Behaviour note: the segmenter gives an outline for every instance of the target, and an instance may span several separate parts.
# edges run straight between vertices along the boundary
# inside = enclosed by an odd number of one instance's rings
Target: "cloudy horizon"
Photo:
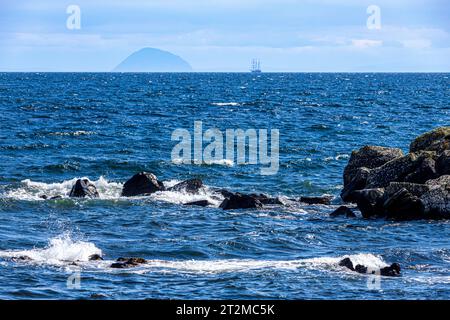
[[[0,0],[0,71],[84,71],[109,72],[130,54],[144,47],[151,47],[169,51],[188,61],[196,72],[247,72],[252,58],[259,58],[265,72],[450,72],[450,39],[448,15],[448,5],[442,0],[387,1],[325,0],[314,1],[278,0],[253,0],[241,1],[231,0],[197,1],[167,0],[138,0],[131,3],[101,0],[56,1],[44,0],[38,3],[20,0],[13,2]],[[66,11],[71,4],[80,8],[80,28],[69,29],[67,24],[71,14]],[[372,5],[380,9],[379,28],[368,28],[368,20],[372,15],[367,9]]]

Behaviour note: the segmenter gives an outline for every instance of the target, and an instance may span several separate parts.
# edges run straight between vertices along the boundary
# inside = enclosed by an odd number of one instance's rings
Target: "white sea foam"
[[[139,273],[158,272],[213,273],[242,272],[250,272],[254,270],[268,269],[295,270],[300,268],[342,271],[350,271],[338,265],[339,261],[348,256],[355,265],[360,264],[374,268],[380,268],[387,265],[381,257],[371,254],[360,253],[358,254],[339,257],[319,257],[307,259],[289,260],[266,260],[244,259],[200,260],[147,260],[147,262],[134,268],[126,269],[127,272],[135,272]],[[102,251],[91,242],[77,241],[73,241],[69,236],[65,235],[64,236],[50,239],[47,247],[40,249],[37,248],[29,250],[12,250],[0,251],[0,258],[7,259],[23,257],[29,258],[31,260],[20,260],[24,263],[41,264],[60,266],[70,266],[75,262],[77,266],[85,269],[86,271],[93,268],[97,270],[101,270],[114,273],[115,269],[109,267],[114,259],[99,261],[89,261],[89,257],[95,254],[102,255]],[[120,272],[125,271],[121,268]]]
[[[75,262],[84,262],[88,261],[90,256],[96,254],[102,255],[102,251],[92,243],[83,241],[74,241],[67,235],[63,235],[63,236],[50,239],[48,246],[42,249],[35,249],[18,251],[18,250],[0,251],[0,258],[14,258],[25,257],[30,259],[31,263],[38,263],[54,265],[63,265]]]
[[[240,104],[241,103],[233,102],[214,102],[216,103],[211,103],[212,105],[219,106],[239,106]]]
[[[75,178],[61,182],[51,183],[38,182],[28,179],[21,181],[21,185],[19,188],[7,191],[3,196],[7,198],[10,198],[18,200],[29,200],[27,201],[44,200],[40,197],[44,195],[48,198],[58,196],[67,197],[78,178]],[[99,199],[115,199],[121,196],[122,183],[111,182],[107,181],[102,175],[98,180],[91,181],[96,187],[99,193]],[[87,179],[85,176],[79,179]]]
[[[234,166],[234,161],[229,159],[222,159],[218,160],[210,160],[206,162],[204,161],[198,162],[200,161],[193,160],[189,162],[188,163],[188,164],[197,165],[220,165],[232,167]],[[179,165],[180,164],[186,164],[186,162],[185,160],[180,158],[180,159],[177,158],[172,160],[172,163]]]
[[[58,132],[50,133],[50,135],[63,136],[72,136],[89,135],[93,135],[97,133],[91,131],[77,130],[79,131],[69,132]]]

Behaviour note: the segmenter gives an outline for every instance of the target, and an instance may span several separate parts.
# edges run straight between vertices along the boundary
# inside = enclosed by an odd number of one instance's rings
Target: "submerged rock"
[[[95,198],[99,197],[99,194],[94,184],[93,184],[87,179],[78,179],[72,188],[70,192],[69,197],[76,197],[80,198],[84,197]]]
[[[96,254],[92,254],[94,255],[89,256],[88,260],[91,261],[95,261],[102,260],[104,259],[100,256],[102,255]]]
[[[135,196],[144,195],[148,195],[158,191],[162,191],[165,190],[163,183],[157,179],[157,178],[154,174],[146,172],[141,172],[136,174],[124,184],[122,191],[122,196],[128,197]]]
[[[356,217],[355,213],[349,208],[346,206],[341,206],[338,208],[329,215],[332,217],[342,216],[351,217]]]
[[[202,180],[198,179],[190,179],[185,181],[184,181],[166,189],[166,191],[174,191],[181,192],[194,193],[198,193],[201,188],[203,187],[203,183]]]
[[[143,258],[118,258],[115,263],[111,264],[110,268],[126,268],[138,266],[138,265],[147,263],[147,261]]]
[[[189,206],[197,206],[206,207],[212,205],[212,203],[211,203],[207,200],[197,200],[199,201],[187,202],[189,203],[184,203],[184,205]]]
[[[302,196],[301,198],[300,196],[300,201],[309,204],[321,204],[328,205],[331,203],[332,197],[330,196],[322,196],[312,197]]]

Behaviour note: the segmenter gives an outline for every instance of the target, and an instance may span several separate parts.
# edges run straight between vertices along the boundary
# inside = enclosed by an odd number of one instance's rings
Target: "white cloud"
[[[384,41],[379,40],[363,39],[353,39],[351,43],[353,44],[351,45],[357,48],[362,49],[376,47],[382,46],[383,42]]]

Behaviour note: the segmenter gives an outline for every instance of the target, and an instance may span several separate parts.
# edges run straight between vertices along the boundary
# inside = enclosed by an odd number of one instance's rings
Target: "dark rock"
[[[378,274],[382,276],[399,276],[400,274],[401,268],[399,264],[398,263],[394,263],[389,266],[378,269],[379,270],[370,269],[367,267],[359,264],[354,267],[352,262],[350,258],[349,259],[348,257],[343,259],[339,262],[339,266],[342,266],[348,268],[349,270],[357,272],[363,274],[368,274],[369,269],[373,275],[374,274]]]
[[[328,196],[312,197],[308,197],[302,196],[300,199],[300,201],[308,204],[321,204],[328,205],[331,203],[332,197]]]
[[[48,197],[47,195],[42,195],[38,197],[40,197],[40,198],[45,200],[49,198]]]
[[[368,269],[366,266],[358,264],[358,265],[355,266],[355,271],[362,274],[366,274]]]
[[[436,168],[435,160],[431,157],[427,158],[429,157],[423,159],[415,170],[404,178],[403,181],[408,182],[422,184],[431,179],[433,179],[437,177],[438,176]]]
[[[55,200],[62,199],[62,196],[58,195],[59,196],[54,196],[49,199],[50,200]]]
[[[437,158],[436,163],[436,172],[437,170],[439,176],[445,175],[449,175],[450,173],[450,150],[446,150]]]
[[[374,189],[367,189],[355,191],[353,192],[353,196],[361,213],[364,218],[377,217],[384,216],[384,210],[383,206],[384,200],[384,188],[376,188]]]
[[[425,184],[420,184],[405,182],[391,182],[385,189],[385,193],[387,198],[391,196],[401,189],[405,189],[409,192],[414,196],[419,197],[426,192],[430,190],[429,186]]]
[[[148,262],[145,259],[141,258],[118,258],[115,263],[111,264],[110,268],[127,268],[136,266],[140,264],[144,264]]]
[[[175,191],[179,192],[182,191],[190,193],[198,193],[199,190],[203,187],[203,183],[202,180],[198,179],[191,179],[184,181],[175,185],[172,187],[166,189],[166,191]]]
[[[403,156],[403,153],[401,149],[376,146],[364,146],[358,150],[353,151],[350,158],[348,163],[344,170],[344,188],[351,181],[359,168],[364,167],[370,169],[378,167],[392,160]]]
[[[223,202],[220,204],[220,208],[225,209],[223,210],[237,209],[260,208],[262,208],[262,204],[258,199],[253,196],[243,194],[239,193],[233,193],[229,198],[225,198]]]
[[[406,189],[402,188],[393,194],[389,196],[387,200],[386,199],[383,206],[386,214],[386,217],[397,220],[406,220],[419,219],[423,217],[424,209],[423,205],[419,198],[413,195]]]
[[[427,181],[426,184],[431,189],[420,197],[421,202],[424,206],[424,214],[426,218],[433,219],[450,219],[450,175],[444,175],[439,178]]]
[[[184,203],[184,205],[191,206],[197,206],[206,207],[212,205],[212,203],[211,203],[207,200],[198,200],[200,201],[195,201],[187,203]]]
[[[398,263],[394,263],[390,265],[392,266],[385,267],[380,269],[380,275],[385,276],[400,276],[401,268],[399,264]]]
[[[229,191],[225,189],[219,189],[215,191],[220,194],[225,198],[230,198],[233,194],[234,196],[234,193]]]
[[[429,151],[435,151],[439,154],[443,152],[450,149],[450,127],[440,127],[425,133],[416,138],[410,145],[410,151],[411,153],[420,151],[424,150]]]
[[[81,197],[97,198],[99,195],[95,186],[87,179],[78,179],[72,188],[69,195],[71,197],[76,197],[83,198]]]
[[[339,266],[342,266],[347,268],[353,271],[355,270],[353,266],[353,264],[350,258],[349,259],[348,257],[343,259],[339,262]]]
[[[158,191],[162,191],[165,190],[163,183],[157,179],[157,178],[154,174],[145,172],[141,172],[135,175],[124,184],[122,192],[122,196],[128,197],[142,195],[148,195]]]
[[[253,197],[258,200],[264,205],[283,205],[283,202],[278,198],[272,198],[267,196],[263,194],[250,194],[249,196]]]
[[[414,171],[416,164],[417,157],[413,154],[408,154],[408,155],[392,160],[379,167],[372,169],[367,178],[366,188],[379,188],[388,186],[390,182],[401,181],[405,176]]]
[[[349,208],[346,206],[341,206],[338,208],[329,215],[332,217],[341,216],[352,217],[356,217],[355,213]]]
[[[356,170],[350,182],[346,184],[341,192],[341,197],[343,201],[348,202],[354,202],[354,199],[352,199],[352,193],[357,190],[361,190],[365,188],[370,171],[371,170],[365,167],[361,167]]]
[[[89,256],[88,260],[91,261],[103,260],[104,259],[100,256],[102,255],[96,254],[92,254],[94,255]]]

